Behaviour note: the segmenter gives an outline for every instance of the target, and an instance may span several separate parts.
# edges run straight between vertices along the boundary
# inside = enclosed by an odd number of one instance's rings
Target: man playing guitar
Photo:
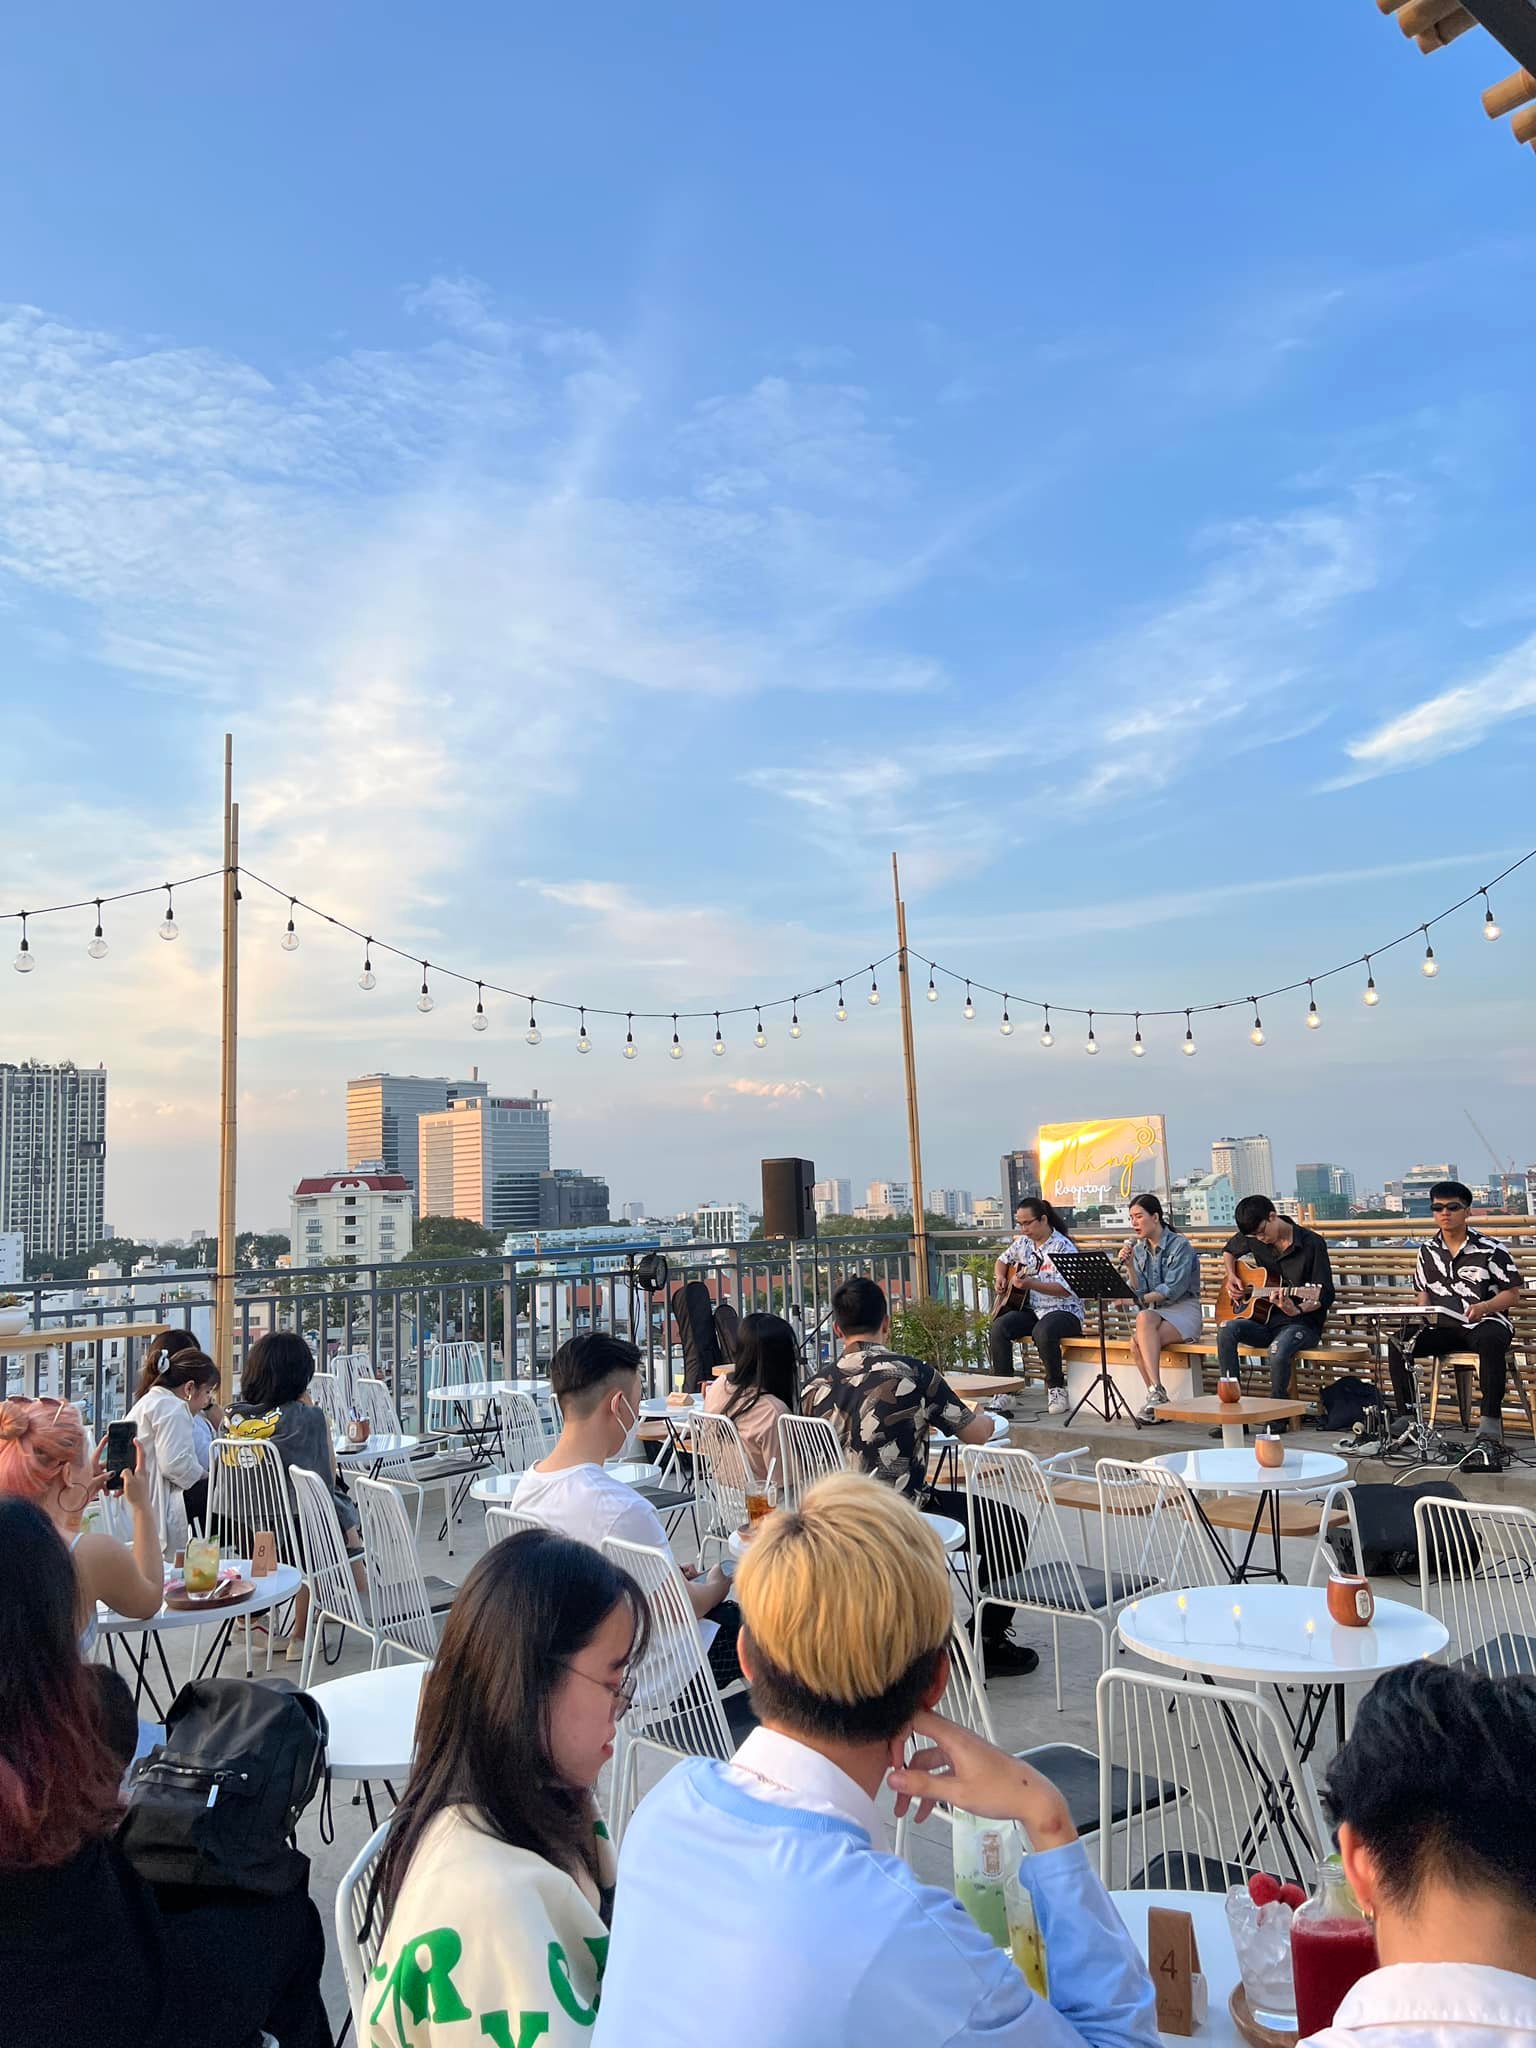
[[[1046,1372],[1048,1413],[1065,1413],[1068,1404],[1060,1342],[1083,1332],[1084,1305],[1057,1273],[1050,1254],[1078,1249],[1061,1228],[1060,1219],[1048,1201],[1026,1196],[1016,1205],[1015,1220],[1018,1233],[996,1261],[994,1272],[994,1306],[988,1341],[992,1371],[1004,1375],[1013,1373],[1013,1343],[1032,1336]]]
[[[1223,1377],[1238,1378],[1241,1345],[1269,1351],[1272,1396],[1278,1400],[1289,1396],[1294,1359],[1301,1350],[1317,1344],[1336,1294],[1327,1244],[1321,1236],[1281,1216],[1268,1196],[1246,1196],[1235,1207],[1236,1234],[1224,1248],[1225,1285],[1237,1313],[1218,1328],[1218,1354]],[[1251,1260],[1264,1270],[1270,1286],[1256,1292],[1240,1272],[1239,1259]]]

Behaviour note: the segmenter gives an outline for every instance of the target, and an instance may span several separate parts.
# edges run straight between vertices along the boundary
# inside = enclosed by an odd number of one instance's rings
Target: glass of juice
[[[218,1582],[220,1559],[220,1546],[218,1540],[211,1537],[189,1536],[186,1546],[183,1578],[188,1594],[206,1595],[214,1590]]]
[[[753,1485],[748,1487],[745,1494],[745,1506],[749,1524],[754,1524],[765,1518],[774,1510],[773,1488]]]
[[[1379,1968],[1374,1925],[1361,1912],[1336,1856],[1319,1867],[1317,1886],[1311,1898],[1295,1911],[1291,1927],[1291,1956],[1296,2002],[1296,2028],[1303,2037],[1331,2026],[1347,1992],[1361,1978]]]

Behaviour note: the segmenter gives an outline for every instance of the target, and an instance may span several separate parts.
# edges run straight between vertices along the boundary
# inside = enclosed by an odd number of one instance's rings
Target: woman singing
[[[1199,1258],[1191,1242],[1166,1222],[1161,1202],[1155,1194],[1141,1192],[1130,1199],[1130,1218],[1134,1234],[1118,1253],[1139,1306],[1132,1339],[1132,1356],[1149,1393],[1139,1416],[1142,1422],[1157,1422],[1157,1409],[1170,1399],[1160,1377],[1160,1353],[1168,1345],[1198,1339],[1202,1326]]]

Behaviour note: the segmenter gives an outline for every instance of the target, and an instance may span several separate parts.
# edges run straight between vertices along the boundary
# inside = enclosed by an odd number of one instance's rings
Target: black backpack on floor
[[[1419,1575],[1419,1555],[1414,1510],[1415,1501],[1428,1497],[1465,1500],[1462,1490],[1450,1481],[1433,1481],[1417,1485],[1361,1484],[1352,1490],[1363,1555],[1357,1564],[1353,1559],[1349,1531],[1341,1530],[1331,1539],[1344,1572],[1358,1571],[1368,1576],[1389,1575],[1416,1580]],[[1480,1556],[1470,1530],[1465,1533],[1457,1563],[1475,1571]],[[1450,1573],[1450,1561],[1441,1559],[1441,1571]]]
[[[294,1845],[296,1827],[322,1780],[328,1729],[320,1705],[305,1692],[276,1690],[249,1680],[216,1678],[188,1683],[178,1694],[167,1714],[167,1741],[136,1767],[118,1843],[141,1877],[154,1884],[233,1888],[267,1896],[307,1888],[309,1861]]]

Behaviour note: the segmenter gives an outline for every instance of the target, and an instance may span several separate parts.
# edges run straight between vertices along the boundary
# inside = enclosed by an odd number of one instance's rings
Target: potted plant
[[[0,1293],[0,1337],[14,1336],[26,1329],[29,1319],[29,1308],[23,1297],[15,1293]]]

